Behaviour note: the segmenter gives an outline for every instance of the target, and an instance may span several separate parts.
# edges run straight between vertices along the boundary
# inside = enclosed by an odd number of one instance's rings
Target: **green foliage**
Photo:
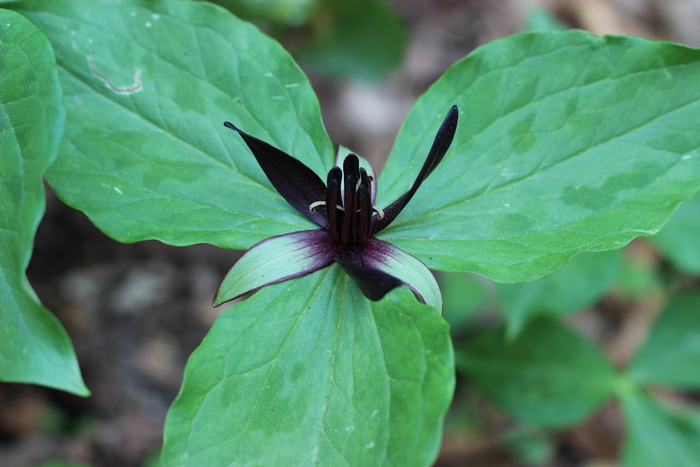
[[[623,466],[628,467],[655,467],[663,465],[671,465],[681,467],[696,467],[700,458],[700,412],[695,409],[685,408],[681,411],[668,408],[648,396],[638,392],[631,392],[622,398],[622,409],[627,430],[627,437],[623,451]]]
[[[621,264],[621,255],[619,249],[600,253],[583,253],[575,256],[563,267],[552,275],[539,281],[514,284],[498,284],[497,288],[506,318],[508,336],[515,337],[527,322],[537,316],[548,315],[560,315],[583,309],[602,297],[619,273]]]
[[[237,462],[270,465],[428,465],[433,461],[439,448],[442,417],[450,402],[454,382],[452,354],[447,326],[434,309],[418,304],[406,288],[397,289],[381,302],[368,302],[337,265],[302,278],[267,287],[221,316],[187,365],[183,387],[166,419],[163,465],[226,465]]]
[[[245,19],[266,21],[274,24],[291,25],[298,25],[307,21],[312,13],[317,9],[321,0],[216,0],[212,2],[222,6],[228,9],[236,15]]]
[[[615,395],[621,398],[629,435],[623,455],[628,466],[668,459],[681,466],[698,458],[698,417],[693,413],[676,414],[643,392],[649,384],[698,389],[698,339],[698,295],[675,299],[660,318],[631,366],[620,376],[597,348],[553,318],[595,302],[619,273],[620,255],[614,251],[638,235],[654,235],[683,201],[691,198],[700,188],[700,136],[695,127],[700,115],[700,51],[672,44],[572,31],[529,33],[492,42],[457,63],[414,105],[378,182],[378,206],[386,207],[410,187],[428,153],[437,127],[451,105],[459,105],[461,118],[451,149],[400,216],[376,237],[404,249],[388,267],[399,278],[413,255],[437,270],[481,274],[501,282],[542,281],[494,287],[504,307],[506,327],[484,332],[457,350],[458,368],[495,403],[522,422],[541,427],[563,427],[580,421]],[[270,237],[319,227],[285,203],[239,137],[222,126],[225,119],[301,160],[324,179],[336,156],[322,123],[318,102],[308,81],[287,52],[253,26],[212,4],[171,0],[31,1],[10,4],[30,19],[49,40],[19,14],[3,11],[0,26],[0,105],[2,261],[0,296],[0,378],[9,381],[30,381],[85,394],[69,341],[57,321],[39,304],[24,276],[34,232],[43,210],[42,176],[55,156],[63,128],[62,87],[66,119],[58,157],[46,176],[61,199],[84,212],[107,234],[123,242],[156,239],[176,246],[206,242],[223,248],[244,249]],[[439,315],[441,299],[436,289],[425,307],[403,286],[376,303],[367,300],[336,264],[311,275],[266,287],[224,313],[187,364],[183,387],[166,420],[162,465],[431,464],[438,452],[442,421],[454,387],[453,357],[447,323]],[[376,77],[381,65],[394,66],[406,36],[398,23],[386,29],[387,40],[377,42],[366,33],[390,22],[387,7],[375,0],[356,2],[331,0],[318,13],[319,43],[307,48],[304,57],[324,68]],[[697,198],[683,206],[656,242],[678,268],[697,273]],[[446,276],[445,313],[457,328],[488,299],[482,280],[462,274]],[[548,456],[546,441],[528,454],[517,436],[513,447],[530,460]],[[295,252],[281,249],[277,258],[282,276]],[[367,70],[357,57],[369,54],[372,65]],[[244,264],[264,276],[263,265]],[[295,7],[312,9],[312,1]]]
[[[222,125],[227,119],[301,159],[305,163],[324,175],[332,166],[334,152],[321,123],[318,103],[306,77],[280,45],[225,11],[207,3],[164,1],[124,1],[105,4],[78,1],[22,2],[22,11],[43,30],[54,46],[65,97],[67,120],[59,158],[48,173],[48,181],[62,200],[86,213],[97,226],[117,240],[128,243],[151,238],[179,246],[205,242],[227,248],[244,249],[270,236],[308,228],[314,225],[296,212],[290,212],[239,138]],[[142,90],[128,94],[117,94],[93,73],[87,56],[93,59],[97,72],[109,78],[116,87],[131,87],[139,70]]]
[[[469,321],[474,315],[480,311],[481,307],[486,305],[489,299],[488,294],[486,280],[475,275],[460,273],[443,273],[438,276],[438,281],[443,297],[443,317],[450,325],[452,335],[468,328]]]
[[[545,9],[537,6],[532,6],[527,9],[526,27],[525,28],[526,31],[536,31],[559,30],[567,29],[556,17],[555,17]]]
[[[503,329],[486,332],[456,352],[456,364],[486,395],[512,415],[523,421],[536,426],[553,427],[565,426],[580,421],[587,416],[615,391],[616,373],[600,352],[594,346],[572,331],[555,321],[543,319],[529,324],[515,340],[509,340]]]
[[[692,199],[681,204],[673,216],[660,232],[651,239],[669,260],[679,269],[695,275],[700,275],[700,230],[700,195],[696,195]]]
[[[675,297],[656,321],[645,343],[636,356],[629,369],[629,374],[632,379],[639,384],[659,384],[688,389],[700,389],[700,373],[694,369],[700,368],[700,292],[687,296]]]
[[[81,378],[72,346],[66,333],[56,318],[40,304],[25,275],[32,251],[34,234],[45,209],[45,198],[42,179],[47,168],[54,159],[63,128],[64,114],[53,52],[48,41],[34,25],[15,12],[0,9],[0,153],[3,161],[0,167],[0,230],[2,237],[0,244],[0,324],[0,380],[36,383],[58,388],[82,395],[89,394]]]
[[[315,69],[340,78],[357,77],[367,80],[379,79],[397,67],[402,60],[408,37],[404,26],[384,0],[325,0],[315,20],[311,24],[315,36],[300,49],[299,58],[301,62]]]
[[[413,254],[433,269],[475,272],[505,283],[535,280],[552,273],[577,252],[620,248],[636,236],[656,233],[679,204],[697,193],[700,176],[700,134],[694,130],[694,117],[700,110],[700,88],[695,85],[700,68],[700,51],[676,45],[625,37],[598,37],[579,31],[520,34],[486,44],[453,66],[417,101],[406,120],[379,181],[379,205],[398,197],[408,186],[412,171],[419,167],[430,143],[429,131],[447,107],[458,104],[462,118],[449,154],[420,190],[428,195],[412,202],[397,221],[378,236]]]

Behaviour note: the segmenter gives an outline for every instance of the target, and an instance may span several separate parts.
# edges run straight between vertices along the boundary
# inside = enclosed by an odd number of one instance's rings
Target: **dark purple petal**
[[[439,164],[449,148],[453,140],[456,131],[458,120],[458,110],[457,106],[453,106],[448,113],[442,124],[437,132],[435,139],[424,164],[413,185],[409,190],[390,205],[384,209],[384,217],[380,219],[377,215],[373,218],[372,227],[370,234],[374,235],[388,226],[398,215],[404,208],[412,198],[422,183]]]
[[[390,275],[378,270],[362,265],[358,259],[355,260],[351,258],[343,259],[336,256],[335,260],[343,269],[346,273],[356,284],[360,289],[364,296],[370,300],[375,301],[381,300],[389,291],[403,284],[400,280]]]
[[[248,293],[254,292],[265,286],[306,275],[331,265],[337,253],[337,242],[333,240],[330,233],[323,229],[295,232],[266,239],[251,247],[234,265],[222,281],[214,300],[214,306],[218,306],[223,303],[234,299]]]
[[[260,166],[274,187],[287,202],[298,211],[322,227],[328,228],[326,210],[324,206],[320,206],[311,213],[309,206],[313,203],[326,200],[326,187],[317,174],[296,158],[267,143],[244,132],[229,122],[223,122],[226,127],[238,132],[257,160]]]

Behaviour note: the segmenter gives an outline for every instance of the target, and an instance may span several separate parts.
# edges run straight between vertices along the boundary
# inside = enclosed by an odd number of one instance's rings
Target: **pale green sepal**
[[[270,238],[262,241],[255,245],[239,259],[224,278],[217,292],[214,302],[215,306],[257,290],[265,286],[305,275],[328,266],[332,263],[335,252],[335,244],[328,231],[320,230],[302,231]]]
[[[428,268],[418,259],[389,243],[372,237],[363,244],[361,251],[362,261],[364,265],[381,271],[397,278],[417,294],[422,301],[442,313],[443,304],[441,291],[435,278]]]

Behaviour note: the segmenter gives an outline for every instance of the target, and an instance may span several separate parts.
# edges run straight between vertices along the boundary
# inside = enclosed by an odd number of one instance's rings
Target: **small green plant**
[[[627,370],[615,370],[598,349],[553,318],[592,301],[608,286],[619,258],[614,252],[573,258],[592,278],[578,294],[543,298],[516,286],[500,289],[508,330],[486,331],[454,354],[438,288],[428,270],[477,273],[505,284],[537,280],[553,273],[578,253],[620,249],[635,237],[656,234],[680,204],[700,189],[700,51],[674,44],[627,37],[599,37],[580,31],[526,33],[489,43],[455,64],[415,103],[377,180],[363,161],[332,145],[322,125],[318,102],[308,81],[287,52],[252,25],[209,3],[174,0],[94,2],[56,0],[11,2],[0,13],[0,201],[0,380],[41,384],[87,396],[69,339],[55,318],[40,303],[24,276],[44,204],[43,176],[64,202],[82,211],[106,234],[124,243],[152,239],[178,246],[206,243],[229,249],[250,250],[224,281],[216,303],[259,290],[223,313],[188,362],[181,391],[166,417],[162,465],[429,465],[436,457],[455,382],[455,362],[485,394],[514,417],[542,427],[560,427],[580,421],[613,395],[620,398],[629,432],[624,464],[635,466],[674,456],[674,465],[691,465],[700,457],[698,416],[671,412],[645,392],[654,383],[697,390],[698,334],[697,295],[672,302]],[[290,236],[322,238],[323,267],[309,267],[307,255],[287,245],[256,257],[253,253]],[[659,435],[675,441],[673,453],[648,440]],[[292,190],[286,184],[294,170],[306,181]],[[550,283],[577,285],[551,276]]]

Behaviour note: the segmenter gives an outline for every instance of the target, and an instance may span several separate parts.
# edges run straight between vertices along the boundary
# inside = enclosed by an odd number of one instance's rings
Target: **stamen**
[[[327,202],[323,201],[318,201],[309,205],[309,210],[311,213],[315,212],[315,209],[320,206],[325,206]]]
[[[384,217],[384,213],[382,209],[376,206],[372,206],[372,210],[378,214],[378,219],[383,219]]]

